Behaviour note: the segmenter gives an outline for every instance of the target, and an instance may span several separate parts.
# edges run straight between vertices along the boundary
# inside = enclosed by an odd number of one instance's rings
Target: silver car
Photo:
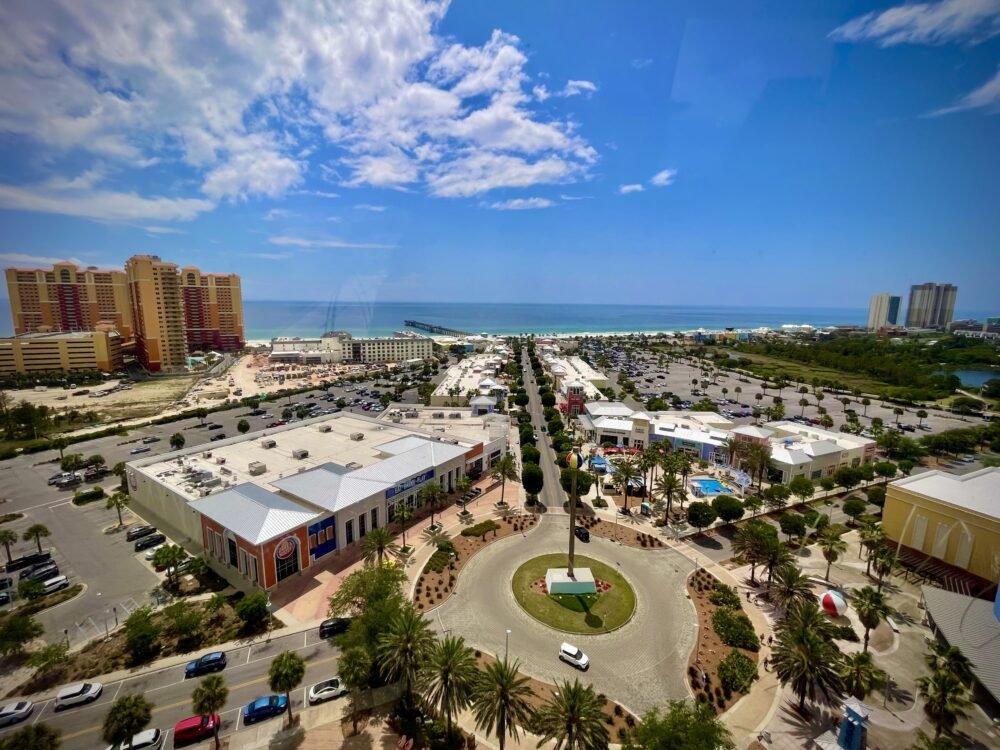
[[[74,706],[89,703],[96,700],[101,694],[104,686],[100,683],[92,682],[90,683],[77,683],[60,689],[56,696],[54,709],[57,711]]]
[[[29,701],[21,701],[12,703],[0,707],[0,727],[9,726],[23,721],[29,717],[33,710],[34,704]]]
[[[310,704],[315,704],[323,702],[345,695],[348,691],[346,687],[338,678],[335,677],[319,683],[311,687],[308,693],[308,700]]]

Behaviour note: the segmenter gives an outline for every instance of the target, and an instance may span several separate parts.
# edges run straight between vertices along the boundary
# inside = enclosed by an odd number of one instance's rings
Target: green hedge
[[[716,610],[713,614],[713,628],[725,644],[737,648],[742,648],[757,652],[760,647],[759,639],[749,618],[742,612],[727,607],[723,607]]]
[[[758,677],[757,666],[752,660],[740,651],[731,651],[722,661],[719,666],[718,672],[723,688],[730,691],[744,693],[749,692],[752,683]]]
[[[484,538],[486,534],[492,531],[494,532],[500,529],[500,525],[491,520],[486,520],[472,526],[466,528],[461,531],[461,536],[474,537],[479,537]]]
[[[737,610],[741,608],[740,599],[734,588],[716,581],[714,591],[710,594],[709,599],[711,603],[719,606],[732,608]]]
[[[90,489],[77,492],[74,496],[72,501],[74,505],[83,505],[92,502],[104,499],[106,494],[102,486],[97,486]]]

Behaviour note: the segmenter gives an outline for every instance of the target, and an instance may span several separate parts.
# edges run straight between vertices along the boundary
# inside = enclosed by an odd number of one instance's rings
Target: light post
[[[115,605],[114,607],[113,605],[112,610],[114,617],[115,623],[115,627],[117,628],[119,624],[117,613],[117,609]]]
[[[505,635],[505,663],[508,659],[509,647],[509,637],[511,633],[511,629],[507,629]]]
[[[106,640],[109,640],[110,636],[109,631],[108,619],[110,612],[106,607],[105,614],[105,620]]]
[[[268,594],[266,606],[267,608],[267,635],[266,642],[270,642],[271,635],[272,617],[272,603]]]
[[[69,637],[69,629],[67,628],[65,630],[64,628],[64,633],[65,641],[68,648],[70,642]]]

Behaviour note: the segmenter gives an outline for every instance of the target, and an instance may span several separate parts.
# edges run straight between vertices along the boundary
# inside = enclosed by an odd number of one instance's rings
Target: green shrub
[[[74,505],[82,505],[99,500],[104,499],[106,494],[102,486],[97,486],[90,489],[79,491],[75,493],[72,501]]]
[[[713,614],[713,628],[725,644],[737,648],[742,648],[758,652],[760,645],[759,640],[751,622],[746,614],[727,607],[723,607],[716,610]]]
[[[494,532],[500,529],[500,526],[495,522],[491,520],[486,520],[472,526],[466,528],[461,531],[461,536],[474,537],[478,537],[485,538],[486,534],[492,531]]]
[[[715,589],[711,594],[709,598],[710,602],[718,606],[727,607],[737,610],[741,608],[740,599],[734,588],[720,582],[715,583]]]
[[[602,497],[598,498],[595,498],[592,502],[595,508],[600,508],[602,509],[608,507],[607,501]]]
[[[839,640],[844,640],[852,642],[859,642],[860,638],[850,625],[840,625],[835,627],[835,632],[834,637]]]
[[[753,682],[758,676],[756,664],[742,652],[733,650],[721,662],[718,669],[719,677],[723,688],[728,691],[747,693]]]

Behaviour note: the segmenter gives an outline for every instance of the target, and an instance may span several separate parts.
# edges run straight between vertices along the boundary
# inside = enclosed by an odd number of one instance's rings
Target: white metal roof
[[[745,435],[749,437],[760,438],[770,438],[775,432],[752,425],[740,425],[732,430],[733,433],[738,434]]]
[[[191,502],[190,507],[221,525],[252,544],[260,544],[290,531],[319,516],[317,511],[252,483],[245,483],[228,490]]]
[[[957,475],[938,470],[930,471],[897,480],[891,484],[928,498],[987,516],[996,519],[1000,519],[1000,467],[990,467],[963,475]]]
[[[992,602],[929,586],[922,586],[922,594],[928,614],[949,644],[959,648],[970,661],[976,678],[996,699],[1000,701],[1000,659],[996,659],[1000,651],[1000,623],[994,613]]]

